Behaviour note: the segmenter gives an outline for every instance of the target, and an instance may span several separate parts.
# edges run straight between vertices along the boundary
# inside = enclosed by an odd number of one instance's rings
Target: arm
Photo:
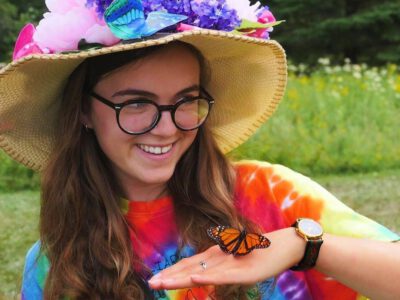
[[[277,229],[290,226],[299,217],[313,218],[322,224],[326,233],[325,242],[322,246],[320,256],[321,262],[318,259],[317,270],[327,274],[328,278],[315,271],[306,273],[306,277],[316,290],[318,295],[322,294],[327,298],[336,286],[332,277],[357,290],[368,295],[378,289],[382,292],[383,288],[372,273],[364,271],[382,265],[382,272],[392,272],[385,267],[385,261],[379,261],[380,257],[357,257],[359,265],[366,261],[362,268],[352,262],[352,257],[365,252],[357,248],[369,243],[381,245],[394,256],[399,245],[388,242],[399,239],[399,236],[380,225],[356,213],[338,200],[331,194],[311,180],[282,166],[251,162],[240,168],[242,180],[239,187],[239,211],[246,217],[258,223],[272,242],[271,246],[267,249],[254,250],[251,254],[241,257],[228,256],[220,251],[218,247],[213,247],[205,252],[189,258],[162,272],[150,285],[154,288],[176,288],[204,284],[227,284],[232,283],[251,284],[281,273],[300,261],[304,252],[305,242],[296,235],[293,228]],[[207,270],[203,272],[199,264],[204,259],[207,263]],[[372,277],[374,281],[375,287],[364,286]],[[399,266],[391,265],[393,271],[398,270]],[[322,261],[329,261],[332,268],[326,265]],[[383,242],[368,241],[364,239],[387,241]],[[341,238],[337,236],[346,236],[352,238]],[[396,245],[396,250],[391,250]],[[380,276],[380,281],[385,276]]]
[[[222,252],[216,245],[204,252],[183,260],[171,267],[167,268],[149,281],[151,287],[155,289],[171,289],[186,288],[201,285],[214,285],[237,284],[251,285],[281,273],[300,261],[304,253],[305,241],[296,234],[294,228],[288,228],[264,234],[272,241],[270,248],[265,249],[258,249],[245,256],[235,257]],[[400,244],[396,243],[382,242],[326,235],[321,249],[316,268],[327,275],[333,277],[357,291],[369,297],[379,299],[394,299],[400,295]],[[198,263],[205,260],[208,268],[204,271]]]
[[[332,277],[364,295],[373,299],[394,299],[400,295],[400,243],[393,243],[341,237],[330,235],[325,235],[324,240],[317,263],[316,268],[323,273]]]

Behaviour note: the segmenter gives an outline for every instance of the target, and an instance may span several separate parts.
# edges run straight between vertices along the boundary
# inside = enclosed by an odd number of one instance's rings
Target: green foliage
[[[307,75],[305,66],[291,68],[286,95],[276,114],[246,143],[230,154],[237,159],[252,158],[283,164],[307,174],[375,171],[392,168],[400,168],[400,142],[398,128],[400,128],[400,76],[395,64],[382,69],[368,68],[364,65],[329,66],[325,60],[319,60],[324,64],[319,71]]]
[[[379,1],[352,0],[330,1],[324,1],[310,0],[306,1],[284,0],[260,1],[269,6],[278,20],[285,19],[286,23],[277,27],[273,34],[273,38],[281,42],[293,61],[311,64],[315,63],[318,57],[329,56],[337,62],[346,58],[358,63],[364,62],[381,65],[389,62],[400,63],[400,37],[399,33],[400,27],[400,1],[383,0]]]
[[[0,39],[0,55],[1,53],[0,61],[7,60],[10,55],[11,46],[15,38],[15,27],[14,20],[17,14],[17,8],[13,4],[5,2],[7,3],[0,5],[0,15],[2,16],[0,19],[0,32],[2,33]]]
[[[269,6],[278,20],[287,20],[284,24],[277,26],[272,36],[283,44],[291,59],[297,63],[304,62],[310,64],[315,63],[318,57],[329,56],[337,62],[347,57],[354,62],[367,62],[371,64],[381,65],[390,62],[400,64],[400,37],[399,33],[400,27],[400,1],[384,0],[379,1],[363,0],[322,1],[314,0],[298,1],[294,0],[261,0],[260,2]],[[0,62],[9,61],[17,35],[24,24],[31,22],[35,24],[39,21],[46,9],[44,0],[33,0],[28,2],[20,0],[2,0],[0,7]]]
[[[15,41],[21,28],[27,23],[31,22],[32,23],[38,22],[45,10],[45,0],[33,0],[28,2],[24,1],[18,1],[2,0],[0,7],[0,47],[0,62],[5,62],[10,61]]]
[[[17,163],[9,158],[4,152],[0,150],[0,191],[7,192],[7,191],[30,190],[34,190],[39,188],[39,176],[33,171]]]

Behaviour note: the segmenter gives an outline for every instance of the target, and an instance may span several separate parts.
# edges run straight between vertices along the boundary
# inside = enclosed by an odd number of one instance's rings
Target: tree
[[[38,22],[45,11],[45,2],[42,0],[30,0],[28,5],[26,1],[18,0],[11,1],[9,0],[2,0],[2,4],[0,6],[0,33],[1,31],[0,40],[0,61],[10,61],[11,56],[16,39],[21,28],[28,22]]]
[[[287,21],[276,28],[273,37],[283,44],[291,60],[298,62],[315,63],[319,57],[329,57],[335,61],[341,61],[348,56],[353,62],[366,62],[374,64],[383,64],[389,62],[400,63],[400,1],[347,0],[331,1],[309,0],[302,1],[288,0],[273,0],[260,2],[269,5],[277,19],[283,19]]]

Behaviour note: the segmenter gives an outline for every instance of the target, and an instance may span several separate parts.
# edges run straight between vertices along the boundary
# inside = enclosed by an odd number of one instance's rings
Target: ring
[[[207,268],[207,265],[205,261],[200,261],[200,263],[199,263],[203,270],[204,272]]]

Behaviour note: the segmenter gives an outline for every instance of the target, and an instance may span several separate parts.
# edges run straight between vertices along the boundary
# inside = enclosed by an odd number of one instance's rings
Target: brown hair
[[[186,48],[197,57],[201,65],[203,83],[207,75],[205,62],[198,50],[192,46],[178,41],[167,45],[150,47],[143,49],[90,58],[81,64],[70,77],[65,90],[62,102],[56,146],[42,177],[42,206],[40,216],[40,233],[42,250],[51,262],[44,290],[44,299],[58,299],[64,296],[76,299],[150,299],[152,295],[144,281],[146,274],[136,273],[132,266],[141,264],[130,240],[128,225],[120,208],[122,188],[116,180],[110,162],[99,146],[94,134],[85,130],[81,123],[81,113],[90,110],[89,97],[85,95],[93,88],[101,76],[125,64],[145,57],[161,49],[175,45]],[[174,200],[178,227],[183,241],[188,242],[200,252],[212,244],[204,229],[216,222],[238,227],[252,225],[237,215],[233,204],[235,175],[233,168],[218,147],[209,129],[206,124],[200,128],[195,141],[177,164],[173,177],[168,181],[168,189]],[[246,290],[236,286],[217,287],[217,296],[222,299],[243,298]]]

